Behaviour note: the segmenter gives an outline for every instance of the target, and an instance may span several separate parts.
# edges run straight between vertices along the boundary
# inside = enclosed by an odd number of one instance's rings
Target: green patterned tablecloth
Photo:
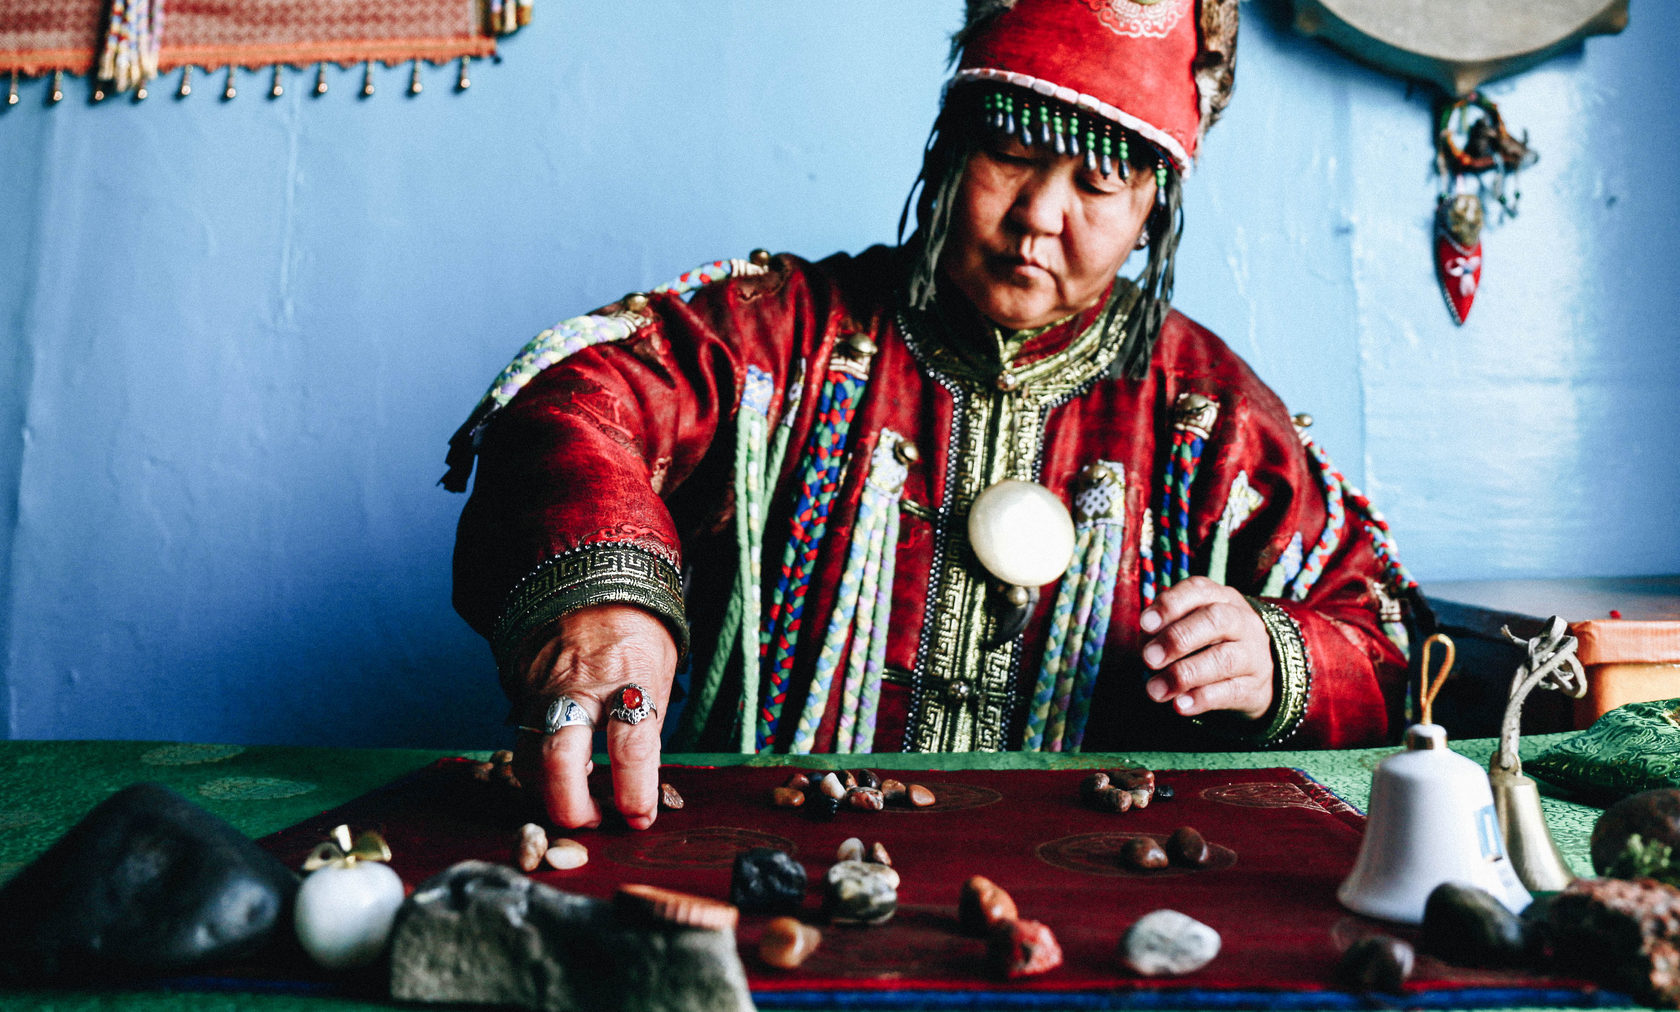
[[[0,741],[0,878],[7,877],[47,847],[91,807],[128,783],[149,780],[164,783],[254,837],[263,836],[367,792],[451,752],[120,742],[52,742]],[[1362,811],[1367,801],[1372,769],[1394,749],[1191,754],[1139,752],[1123,756],[1019,754],[875,755],[868,764],[879,769],[1074,768],[1138,764],[1157,769],[1294,767],[1303,770]],[[0,1008],[82,1012],[86,1010],[320,1012],[385,1009],[394,1007],[347,1000],[267,994],[128,992],[0,991]],[[1577,872],[1591,873],[1586,844],[1599,809],[1545,797],[1546,816],[1561,850]],[[823,766],[825,757],[751,757],[732,755],[669,756],[668,761],[710,765],[765,764]],[[1492,739],[1455,742],[1454,749],[1485,766],[1496,745]],[[1523,756],[1528,759],[1564,736],[1551,734],[1523,741]],[[829,766],[858,765],[858,757],[830,757]]]

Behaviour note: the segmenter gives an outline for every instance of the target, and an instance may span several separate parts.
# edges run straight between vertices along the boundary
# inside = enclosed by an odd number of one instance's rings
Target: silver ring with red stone
[[[621,688],[615,695],[616,703],[609,712],[610,718],[634,725],[649,717],[657,714],[657,709],[650,704],[645,688],[635,683],[630,683]]]

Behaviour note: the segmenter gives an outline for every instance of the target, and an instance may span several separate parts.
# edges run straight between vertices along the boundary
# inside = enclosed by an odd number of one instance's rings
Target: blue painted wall
[[[453,94],[454,67],[427,70],[423,96],[406,96],[407,67],[379,72],[373,99],[359,98],[360,71],[334,72],[321,99],[295,74],[284,98],[266,98],[267,74],[244,74],[238,100],[219,101],[220,77],[178,102],[170,80],[147,101],[45,106],[45,81],[25,82],[21,104],[0,114],[0,630],[7,735],[481,747],[506,740],[488,652],[449,609],[448,558],[460,499],[435,488],[446,438],[505,359],[537,329],[697,264],[762,245],[815,255],[889,239],[937,101],[946,39],[961,4],[858,0],[838,8],[743,0],[711,4],[703,21],[681,0],[644,4],[631,20],[602,5],[546,0],[497,66],[475,65],[471,92]],[[1246,6],[1237,97],[1191,184],[1178,302],[1246,355],[1389,514],[1409,563],[1423,578],[1629,574],[1680,569],[1674,392],[1680,390],[1677,88],[1669,40],[1680,36],[1680,4],[1637,4],[1630,29],[1489,90],[1543,154],[1523,180],[1522,215],[1488,234],[1484,287],[1468,327],[1453,327],[1431,277],[1429,97],[1289,33],[1272,9]]]

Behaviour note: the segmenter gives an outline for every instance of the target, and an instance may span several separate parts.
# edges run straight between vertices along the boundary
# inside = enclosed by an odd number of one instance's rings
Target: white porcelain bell
[[[1423,722],[1407,728],[1406,750],[1385,759],[1374,771],[1365,834],[1354,868],[1336,894],[1343,905],[1358,913],[1410,925],[1422,923],[1426,900],[1434,887],[1449,881],[1478,887],[1492,894],[1514,913],[1519,913],[1532,901],[1507,855],[1487,775],[1478,764],[1448,749],[1446,730],[1430,721],[1430,705],[1451,666],[1451,644],[1445,637],[1431,637],[1448,643],[1448,659],[1432,689],[1424,695]],[[1427,676],[1429,644],[1425,644],[1424,667]]]
[[[1031,482],[1009,479],[995,483],[975,497],[968,516],[968,536],[978,561],[994,576],[1006,584],[1030,588],[1040,587],[1059,578],[1071,564],[1075,542],[1074,524],[1067,506],[1044,486]]]

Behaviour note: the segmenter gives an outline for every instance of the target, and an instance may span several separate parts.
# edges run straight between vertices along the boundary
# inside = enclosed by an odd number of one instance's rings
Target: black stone
[[[391,997],[399,1001],[511,1007],[556,1012],[749,1012],[753,1005],[733,932],[622,922],[610,902],[563,892],[532,880],[506,865],[469,861],[451,867],[418,887],[398,912],[391,943]]]
[[[1522,964],[1527,945],[1522,921],[1491,894],[1479,888],[1448,882],[1436,887],[1426,900],[1422,930],[1422,945],[1425,950],[1451,963],[1470,966],[1509,966]]]
[[[0,977],[14,981],[59,982],[187,970],[254,956],[278,936],[290,942],[290,908],[299,884],[298,876],[227,823],[160,784],[142,783],[125,788],[102,802],[0,890]]]
[[[799,810],[808,818],[818,821],[828,821],[834,818],[842,806],[843,799],[831,797],[819,790],[807,791],[805,804]]]
[[[805,868],[787,852],[773,848],[754,848],[735,856],[731,882],[730,901],[744,913],[796,913],[803,903],[808,885]]]
[[[1336,974],[1338,983],[1350,990],[1361,992],[1398,992],[1412,972],[1415,961],[1414,948],[1405,941],[1390,936],[1376,935],[1358,940],[1347,949],[1338,964]]]
[[[1175,789],[1169,784],[1159,784],[1155,787],[1154,794],[1154,801],[1163,801],[1172,800],[1175,796]]]

